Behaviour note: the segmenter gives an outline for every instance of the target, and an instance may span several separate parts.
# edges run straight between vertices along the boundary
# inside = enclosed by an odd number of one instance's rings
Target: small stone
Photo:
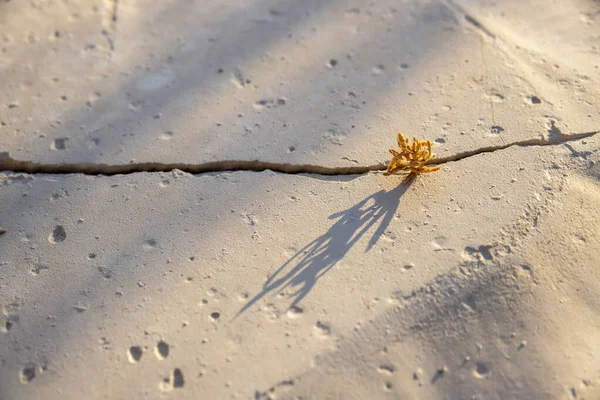
[[[5,232],[6,234],[6,230],[4,228],[0,227],[0,235],[4,234]]]

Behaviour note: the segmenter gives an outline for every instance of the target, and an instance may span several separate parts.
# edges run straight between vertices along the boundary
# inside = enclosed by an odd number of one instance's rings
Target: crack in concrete
[[[226,160],[196,164],[178,163],[167,163],[149,162],[111,165],[107,164],[93,163],[48,164],[17,160],[10,157],[8,153],[0,153],[0,171],[34,174],[74,174],[97,175],[121,175],[146,172],[168,172],[174,170],[179,170],[192,174],[245,171],[259,172],[267,170],[287,174],[344,175],[357,175],[371,172],[386,171],[387,163],[382,163],[364,166],[340,167],[330,167],[307,164],[294,164],[253,160]],[[475,156],[515,147],[545,146],[558,145],[591,137],[599,133],[600,131],[596,131],[564,135],[553,126],[552,132],[559,135],[555,138],[547,140],[541,139],[532,139],[514,142],[502,145],[485,147],[431,160],[427,165],[439,165],[451,162],[457,162]]]
[[[485,147],[470,151],[460,153],[450,156],[438,158],[427,164],[441,164],[458,161],[474,156],[485,153],[489,153],[506,149],[512,147],[523,147],[542,146],[561,145],[570,142],[588,138],[600,133],[600,131],[595,131],[565,135],[560,132],[553,124],[552,128],[549,132],[558,134],[558,136],[552,139],[531,139],[509,143],[502,145]]]

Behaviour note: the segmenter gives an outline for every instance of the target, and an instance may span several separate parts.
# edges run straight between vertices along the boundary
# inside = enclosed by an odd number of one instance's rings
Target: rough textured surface
[[[600,133],[564,143],[518,146],[476,154],[480,150],[528,139],[555,139],[567,134],[599,131],[599,3],[595,1],[328,1],[54,1],[33,1],[26,4],[0,1],[0,156],[45,163],[192,163],[238,159],[337,166],[365,166],[385,161],[397,130],[436,141],[434,150],[442,157],[464,156],[441,165],[440,171],[410,180],[378,173],[333,176],[240,171],[191,175],[178,170],[111,175],[0,173],[0,399],[312,399],[599,399],[600,395]]]
[[[518,148],[482,155],[446,165],[443,171],[398,186],[400,178],[373,174],[343,177],[291,176],[273,173],[230,173],[196,176],[176,172],[108,177],[7,175],[2,178],[0,220],[7,231],[1,238],[3,325],[0,378],[6,398],[82,398],[94,393],[107,398],[156,397],[166,391],[179,390],[188,398],[273,397],[271,390],[307,397],[380,398],[405,395],[411,398],[464,398],[474,394],[484,398],[559,398],[569,390],[597,390],[600,367],[597,356],[600,330],[598,272],[594,261],[600,256],[598,202],[598,139],[570,146]],[[27,383],[27,367],[36,374]],[[437,367],[449,369],[436,378]]]
[[[333,165],[369,164],[385,160],[382,150],[392,144],[395,131],[427,136],[436,142],[441,156],[475,148],[552,135],[552,120],[566,133],[596,130],[600,123],[599,109],[600,65],[597,3],[584,1],[525,4],[519,1],[456,3],[452,1],[240,1],[107,1],[59,3],[34,1],[28,7],[15,2],[3,3],[0,21],[4,27],[0,62],[2,102],[0,109],[4,149],[17,159],[50,162],[88,162],[127,163],[131,161],[198,162],[226,159],[248,159]]]

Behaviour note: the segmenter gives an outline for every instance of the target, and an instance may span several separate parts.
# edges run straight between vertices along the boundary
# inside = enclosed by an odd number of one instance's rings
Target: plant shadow
[[[377,225],[377,228],[369,240],[365,252],[369,251],[376,243],[389,225],[399,205],[401,198],[414,181],[415,176],[409,173],[401,184],[389,191],[381,190],[367,197],[348,209],[330,215],[329,218],[338,220],[323,234],[302,248],[268,277],[261,291],[244,305],[236,315],[237,317],[264,297],[273,292],[281,293],[289,287],[295,290],[288,296],[293,299],[290,308],[296,308],[314,287],[317,281],[334,267],[346,254],[372,227]]]

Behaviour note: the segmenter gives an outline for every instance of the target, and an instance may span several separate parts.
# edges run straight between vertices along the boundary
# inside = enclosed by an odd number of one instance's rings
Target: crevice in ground
[[[382,163],[364,166],[340,167],[331,167],[307,164],[295,164],[253,160],[225,160],[195,164],[183,163],[170,163],[148,162],[112,165],[99,163],[83,163],[47,164],[12,159],[7,152],[0,154],[0,171],[34,174],[74,174],[97,175],[121,175],[145,172],[166,172],[178,170],[192,174],[201,174],[219,172],[251,171],[258,172],[269,170],[280,173],[289,174],[344,175],[355,175],[386,170],[388,164]],[[514,147],[553,146],[592,137],[600,132],[596,131],[564,135],[557,129],[552,130],[557,136],[550,139],[531,139],[495,146],[484,147],[431,160],[427,165],[439,165],[462,160],[479,155],[503,150]]]

